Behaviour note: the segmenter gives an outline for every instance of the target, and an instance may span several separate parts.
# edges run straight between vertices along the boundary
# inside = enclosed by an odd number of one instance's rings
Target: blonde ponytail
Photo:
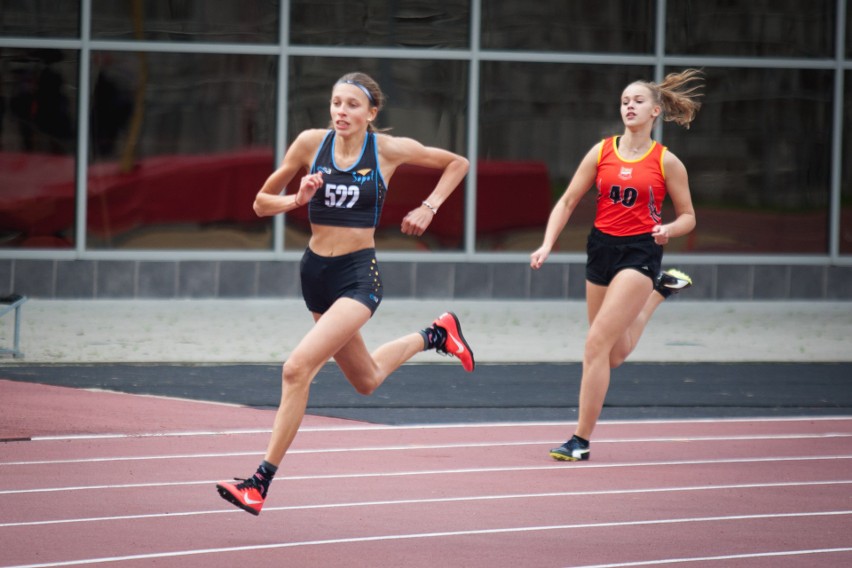
[[[687,69],[679,73],[670,73],[659,83],[641,81],[636,82],[647,87],[652,93],[656,103],[660,105],[663,111],[663,121],[674,122],[688,130],[702,104],[698,99],[703,95],[700,91],[704,86],[702,70]]]

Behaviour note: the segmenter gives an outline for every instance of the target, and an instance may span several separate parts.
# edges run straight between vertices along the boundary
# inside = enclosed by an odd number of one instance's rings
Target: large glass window
[[[664,130],[664,143],[686,164],[699,221],[697,230],[687,238],[674,241],[669,249],[708,252],[786,253],[827,253],[832,72],[817,70],[708,69],[705,103],[690,131],[668,124]],[[532,250],[540,241],[550,208],[566,186],[582,156],[601,138],[624,131],[618,111],[618,96],[629,81],[652,76],[650,68],[496,62],[483,63],[479,142],[480,174],[477,190],[477,250]],[[557,243],[557,251],[583,252],[586,236],[594,215],[594,191],[584,197]],[[510,183],[510,170],[518,171],[518,181]],[[668,200],[663,217],[672,218]],[[500,174],[488,176],[495,167]]]
[[[852,30],[852,10],[849,9],[848,3],[847,2],[845,29],[845,39],[846,43],[845,48],[845,55],[847,59],[852,58],[852,33],[849,31]]]
[[[80,8],[80,0],[3,0],[0,9],[0,36],[21,37],[40,37],[63,38],[79,36]]]
[[[842,147],[842,170],[840,204],[840,229],[839,246],[841,254],[852,254],[852,72],[846,71],[844,79],[845,86]]]
[[[830,172],[833,72],[828,70],[708,68],[706,95],[703,106],[689,131],[673,125],[665,126],[664,141],[688,168],[698,227],[683,243],[689,250],[722,253],[828,253],[828,209],[830,190]]]
[[[619,109],[620,95],[625,86],[634,80],[652,78],[652,68],[608,65],[578,65],[512,62],[484,62],[481,71],[476,250],[531,251],[540,244],[551,207],[564,190],[580,161],[593,145],[603,138],[623,132]],[[557,243],[555,250],[566,252],[585,251],[585,238],[591,226],[595,208],[594,194],[590,192],[582,201]]]
[[[179,249],[269,249],[271,245],[271,220],[257,218],[252,209],[253,197],[273,168],[276,62],[274,56],[250,55],[93,52],[91,65],[90,164],[88,171],[88,244],[90,248]]]
[[[0,247],[8,249],[155,250],[245,249],[255,251],[280,251],[281,218],[257,218],[250,207],[255,193],[274,167],[275,140],[291,141],[301,130],[329,125],[329,92],[338,76],[357,69],[376,77],[388,97],[378,125],[430,145],[447,148],[476,161],[474,242],[466,242],[467,180],[454,193],[423,238],[406,237],[398,231],[402,217],[433,188],[440,172],[405,166],[394,176],[377,236],[378,247],[391,250],[528,252],[539,244],[550,210],[588,149],[600,139],[623,131],[617,100],[624,86],[635,79],[653,79],[658,68],[703,67],[707,78],[704,106],[689,131],[666,122],[661,139],[687,166],[699,223],[694,233],[669,245],[669,250],[727,254],[827,255],[833,237],[842,255],[852,254],[852,8],[839,23],[838,0],[670,0],[666,1],[484,0],[476,3],[479,21],[473,21],[472,0],[122,0],[0,0]],[[579,206],[556,246],[560,251],[582,253],[595,210],[592,191]],[[285,251],[301,250],[310,235],[304,208],[283,217]],[[840,212],[831,210],[831,173],[835,128],[842,128]],[[832,122],[837,68],[844,69],[842,125]],[[88,37],[81,37],[83,7],[91,6]],[[829,220],[839,212],[839,234],[831,235]],[[469,85],[471,63],[478,66],[477,85]],[[469,126],[470,104],[475,104],[478,124]],[[664,52],[657,59],[657,37],[665,37]],[[289,29],[281,32],[283,10]],[[161,51],[181,41],[182,49]],[[81,68],[80,53],[90,58]]]
[[[272,43],[278,42],[279,0],[228,0],[213,2],[206,0],[137,0],[132,2],[109,0],[92,0],[92,39],[151,40],[170,41]]]
[[[431,2],[424,2],[420,0],[400,0],[393,2],[382,0],[291,0],[291,43],[309,45],[393,46],[425,48],[469,48],[470,12],[469,0],[446,0]]]
[[[482,1],[482,45],[483,49],[508,50],[599,52],[614,53],[649,53],[653,51],[654,39],[655,2],[604,0],[593,2],[586,0],[547,0],[531,2],[527,0],[511,0],[507,1]]]
[[[77,97],[78,52],[73,50],[0,48],[0,246],[28,248],[37,247],[66,248],[74,246]]]
[[[703,0],[699,2],[682,0],[666,2],[666,53],[675,54],[734,56],[810,57],[833,57],[836,26],[836,0],[813,0],[806,2],[798,0]]]
[[[289,77],[288,140],[292,140],[301,131],[310,128],[326,128],[330,122],[330,94],[338,77],[355,70],[366,73],[379,83],[388,101],[375,123],[379,129],[391,129],[389,134],[414,138],[425,145],[440,147],[466,156],[466,123],[468,62],[464,61],[374,59],[349,59],[306,57],[295,57],[291,59]],[[463,245],[464,223],[464,184],[460,185],[443,205],[424,236],[417,238],[401,235],[400,228],[404,215],[419,205],[435,187],[441,171],[402,165],[389,182],[388,194],[376,236],[378,248],[386,249],[460,249]],[[302,207],[288,214],[285,246],[289,249],[304,249],[308,234],[307,209]],[[291,184],[291,190],[296,190],[300,175]]]

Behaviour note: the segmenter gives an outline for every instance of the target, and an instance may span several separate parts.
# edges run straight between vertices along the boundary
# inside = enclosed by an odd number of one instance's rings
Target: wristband
[[[301,205],[298,201],[298,193],[294,195],[294,202],[297,207],[301,207]]]
[[[431,211],[433,215],[437,215],[437,209],[431,205],[428,201],[424,201],[423,200],[422,205],[426,207]]]

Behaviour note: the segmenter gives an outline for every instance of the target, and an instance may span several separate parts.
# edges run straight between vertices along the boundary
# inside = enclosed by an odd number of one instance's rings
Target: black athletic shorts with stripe
[[[656,244],[650,233],[624,237],[611,236],[593,227],[587,241],[587,252],[586,279],[593,284],[604,286],[608,286],[617,273],[624,269],[634,269],[647,276],[654,282],[660,271],[663,253],[663,246]]]
[[[307,248],[301,260],[300,271],[302,295],[310,312],[325,313],[337,299],[345,297],[358,301],[366,306],[374,313],[381,302],[383,295],[382,284],[374,249],[365,249],[341,256],[325,257],[318,255]]]

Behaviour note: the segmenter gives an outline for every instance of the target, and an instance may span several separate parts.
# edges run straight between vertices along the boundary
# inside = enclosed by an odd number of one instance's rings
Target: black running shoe
[[[575,461],[588,460],[590,457],[589,443],[582,441],[575,435],[560,447],[551,449],[549,453],[552,458],[561,461]]]
[[[665,298],[691,286],[692,282],[691,278],[682,271],[675,269],[669,269],[659,274],[655,282],[654,289]]]

